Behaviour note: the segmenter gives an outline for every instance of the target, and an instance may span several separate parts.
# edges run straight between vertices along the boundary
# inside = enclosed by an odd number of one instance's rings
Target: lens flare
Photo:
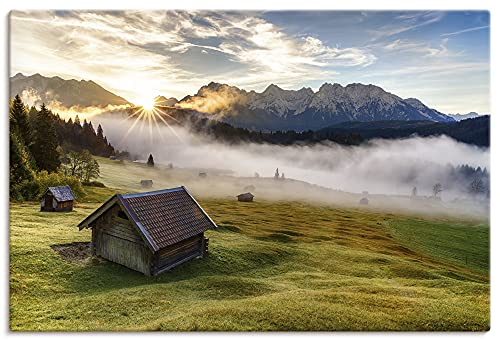
[[[140,106],[125,119],[128,120],[134,120],[125,134],[119,144],[121,145],[139,123],[139,132],[142,136],[145,126],[147,125],[150,143],[153,142],[155,135],[153,131],[154,126],[155,126],[162,141],[164,140],[160,128],[159,123],[163,123],[178,140],[183,143],[183,141],[172,126],[166,119],[170,119],[179,123],[177,119],[163,110],[162,110],[160,106],[156,106],[153,99],[151,107],[145,104]]]
[[[139,99],[138,99],[136,104],[141,107],[145,110],[147,111],[151,111],[155,108],[156,104],[156,103],[155,99],[147,96],[144,97]]]

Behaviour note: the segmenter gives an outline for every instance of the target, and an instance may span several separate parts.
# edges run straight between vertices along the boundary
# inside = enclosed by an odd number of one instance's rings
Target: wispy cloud
[[[435,11],[433,12],[410,12],[397,15],[391,23],[382,26],[376,29],[370,29],[368,33],[372,35],[372,41],[387,37],[393,36],[399,34],[416,29],[417,28],[429,25],[437,22],[444,18],[446,12]]]
[[[309,11],[264,12],[254,11],[38,11],[27,12],[14,11],[11,15],[11,72],[35,73],[66,78],[91,79],[113,92],[132,102],[159,94],[181,98],[197,92],[200,87],[212,81],[234,85],[247,90],[261,91],[271,83],[290,89],[309,87],[315,89],[325,82],[339,82],[344,84],[365,81],[380,85],[391,84],[391,89],[397,94],[405,88],[396,85],[421,79],[421,90],[436,98],[440,97],[435,90],[427,90],[427,83],[445,77],[450,87],[459,84],[481,103],[481,107],[460,105],[454,111],[489,111],[486,91],[482,85],[489,84],[489,54],[487,34],[489,26],[488,12],[464,12],[426,11],[371,11],[365,12]],[[466,32],[478,31],[473,45],[465,43]],[[441,100],[451,107],[458,100],[451,95]],[[465,27],[466,23],[477,27]]]
[[[438,47],[432,47],[429,43],[421,42],[413,42],[409,40],[405,39],[397,39],[383,46],[385,50],[400,52],[407,52],[416,53],[424,56],[425,57],[449,57],[453,55],[459,55],[460,53],[451,52],[447,46],[448,42],[448,38],[443,38],[440,42]]]
[[[298,37],[287,34],[279,27],[259,17],[258,13],[240,12],[201,12],[169,11],[163,12],[133,11],[128,12],[65,12],[71,15],[60,15],[50,12],[14,12],[12,16],[15,53],[24,56],[32,55],[34,60],[49,58],[55,64],[64,61],[63,65],[70,65],[82,76],[95,79],[94,73],[112,89],[132,98],[140,96],[131,92],[131,84],[146,91],[169,91],[180,87],[193,89],[200,86],[200,82],[214,80],[209,78],[206,72],[198,72],[199,66],[193,65],[211,52],[218,54],[212,66],[220,69],[215,76],[218,80],[242,86],[265,86],[271,82],[285,83],[289,85],[298,85],[305,80],[322,79],[326,74],[335,75],[334,67],[365,67],[374,63],[377,57],[362,48],[350,47],[342,48],[329,46],[319,39],[311,36]],[[225,70],[225,63],[239,65],[240,74],[235,76],[234,70]],[[35,49],[44,48],[43,57]],[[33,44],[34,37],[38,44]]]
[[[473,27],[469,28],[453,32],[441,34],[441,37],[458,35],[461,34],[474,31],[486,29],[490,27],[489,25],[483,25],[485,26],[481,26]]]

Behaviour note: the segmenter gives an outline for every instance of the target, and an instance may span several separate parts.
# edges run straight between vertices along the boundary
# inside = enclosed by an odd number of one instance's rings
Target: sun
[[[146,97],[139,99],[137,104],[147,111],[151,111],[155,108],[156,104],[155,99],[153,98],[147,97]]]

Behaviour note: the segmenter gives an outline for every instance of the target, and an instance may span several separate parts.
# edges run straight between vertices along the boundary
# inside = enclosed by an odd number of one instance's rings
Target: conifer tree
[[[34,175],[34,172],[31,166],[29,151],[23,143],[20,137],[15,132],[11,130],[9,134],[9,146],[10,152],[9,163],[9,179],[10,183],[9,190],[9,195],[11,199],[18,200],[33,200],[38,194],[39,187]]]
[[[29,123],[27,111],[19,95],[16,95],[13,101],[11,102],[9,115],[10,117],[10,129],[16,133],[19,138],[21,138],[23,143],[28,147],[30,146],[32,137],[32,133],[30,123]]]
[[[99,123],[97,130],[97,136],[99,140],[103,140],[104,135],[103,134],[103,130],[100,124]]]
[[[41,170],[46,170],[50,172],[56,171],[60,164],[59,156],[57,150],[56,151],[58,144],[56,131],[54,126],[53,115],[46,107],[43,103],[35,121],[35,126],[32,151],[33,149],[33,154],[37,167]]]
[[[147,165],[151,167],[154,167],[154,160],[152,154],[149,154],[148,160],[147,161]]]

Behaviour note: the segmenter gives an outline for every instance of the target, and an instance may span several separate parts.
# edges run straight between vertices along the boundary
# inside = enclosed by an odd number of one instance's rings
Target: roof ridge
[[[136,193],[122,194],[120,195],[125,199],[139,197],[151,195],[161,194],[165,193],[174,192],[182,190],[187,190],[182,186],[178,187],[176,187],[168,189],[157,190],[153,191]]]

